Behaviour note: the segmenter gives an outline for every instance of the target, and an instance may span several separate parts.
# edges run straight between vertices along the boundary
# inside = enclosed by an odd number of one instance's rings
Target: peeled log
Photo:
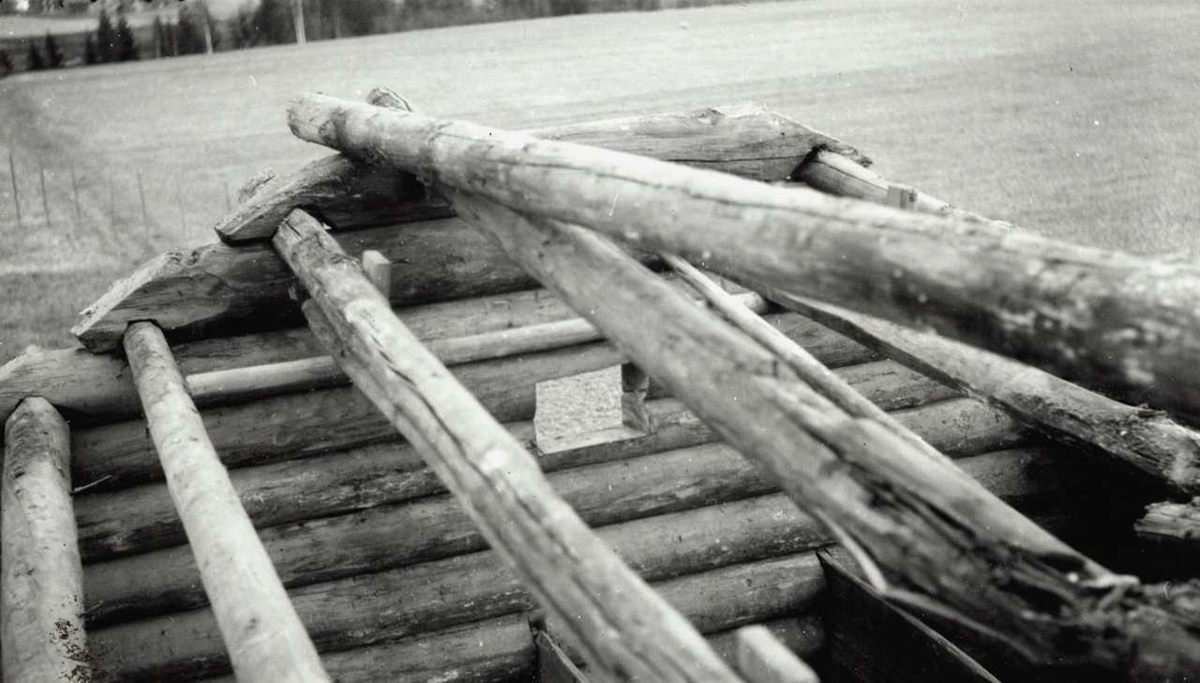
[[[588,122],[527,131],[540,138],[581,143],[656,158],[679,161],[701,168],[709,168],[760,180],[784,180],[806,155],[818,148],[834,150],[866,162],[865,158],[847,145],[809,129],[795,121],[754,104],[740,104],[680,113],[659,114]],[[216,231],[224,242],[233,243],[268,239],[293,207],[301,206],[313,209],[337,230],[452,216],[452,208],[412,175],[392,169],[360,164],[338,154],[312,162],[291,175],[270,179],[217,224]]]
[[[810,299],[781,294],[775,299],[907,366],[938,379],[1013,415],[1016,419],[1056,440],[1099,452],[1149,474],[1178,493],[1200,494],[1200,433],[1179,424],[1161,412],[1126,405],[1042,371],[960,343]]]
[[[665,681],[738,681],[737,677],[707,646],[703,639],[588,529],[578,515],[553,492],[535,460],[446,369],[391,312],[386,299],[369,283],[356,260],[349,258],[327,234],[320,222],[298,209],[281,224],[272,242],[313,299],[304,304],[305,315],[318,338],[327,346],[357,387],[412,444],[460,503],[483,536],[517,572],[546,612],[568,620],[572,631],[586,647],[588,662],[623,679],[659,679]]]
[[[649,273],[604,238],[579,227],[543,218],[525,217],[477,195],[453,191],[449,197],[461,215],[497,237],[508,252],[630,353],[631,360],[691,407],[730,444],[762,464],[796,502],[825,520],[834,520],[901,589],[889,596],[932,606],[999,635],[1049,675],[1073,676],[1081,670],[1102,670],[1137,681],[1158,681],[1200,668],[1200,639],[1189,629],[1195,618],[1186,601],[1200,586],[1181,586],[1175,593],[1121,580],[1000,502],[950,464],[879,423],[849,416],[780,367],[780,360],[711,316],[683,305],[677,294],[657,286]]]
[[[379,164],[427,175],[443,186],[472,192],[522,212],[588,227],[656,253],[672,253],[739,281],[757,282],[899,321],[933,328],[943,334],[1015,358],[1085,384],[1107,386],[1136,403],[1151,390],[1159,407],[1200,416],[1200,384],[1186,381],[1200,361],[1200,267],[1078,246],[975,221],[956,220],[833,197],[819,192],[777,187],[731,176],[579,145],[546,141],[466,123],[392,111],[318,95],[304,95],[289,107],[289,123],[297,136]]]
[[[10,683],[40,683],[44,681],[89,681],[90,672],[83,618],[83,578],[72,509],[70,469],[70,438],[68,426],[48,402],[35,396],[22,402],[6,421],[2,488],[0,492],[0,521],[2,544],[0,557],[0,639],[4,680]]]
[[[1187,503],[1163,502],[1149,505],[1145,514],[1135,525],[1136,533],[1146,538],[1163,539],[1194,544],[1200,541],[1200,496]]]

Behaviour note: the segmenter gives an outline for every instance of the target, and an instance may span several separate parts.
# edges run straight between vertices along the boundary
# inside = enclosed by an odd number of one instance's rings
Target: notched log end
[[[125,325],[129,321],[119,313],[129,298],[149,283],[163,278],[173,271],[178,270],[180,262],[187,258],[182,252],[166,252],[150,259],[131,274],[116,282],[92,304],[80,312],[80,320],[70,331],[92,353],[105,353],[114,351],[119,348]]]

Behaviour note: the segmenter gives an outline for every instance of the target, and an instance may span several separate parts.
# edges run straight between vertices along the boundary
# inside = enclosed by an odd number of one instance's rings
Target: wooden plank
[[[450,196],[460,214],[494,235],[513,256],[624,348],[635,362],[672,391],[733,446],[762,464],[793,498],[860,547],[859,555],[879,586],[897,580],[907,587],[889,592],[912,602],[933,606],[1017,642],[1024,656],[1046,668],[1110,666],[1113,674],[1136,680],[1160,680],[1200,666],[1200,638],[1188,628],[1187,588],[1162,601],[1147,594],[1113,612],[1096,602],[1096,591],[1126,593],[1116,586],[1139,585],[1136,580],[1117,576],[1030,522],[920,443],[878,421],[846,413],[796,377],[777,356],[657,285],[645,270],[602,237],[579,226],[544,218],[530,219],[474,194],[454,193]],[[1023,588],[1031,583],[1052,588],[1050,600],[1034,599]],[[1078,645],[1067,661],[1055,643],[1069,635]]]
[[[979,349],[814,300],[784,296],[780,300],[805,314],[920,372],[925,373],[1012,414],[1017,419],[1052,438],[1071,445],[1087,444],[1092,452],[1099,452],[1148,474],[1178,493],[1200,495],[1200,433],[1181,425],[1162,412],[1128,406],[1039,370]]]
[[[48,401],[35,397],[24,400],[6,421],[2,487],[0,491],[0,540],[0,645],[4,680],[13,683],[30,683],[46,681],[88,681],[91,677],[83,619],[83,578],[71,498],[69,427]]]
[[[379,443],[319,457],[256,465],[246,460],[230,476],[254,524],[260,528],[397,502],[444,491],[432,474],[420,466],[420,459],[406,443]],[[894,374],[895,363],[881,361],[838,370],[857,388],[888,409],[906,409],[896,417],[949,454],[962,457],[1016,445],[1024,440],[1023,432],[1012,421],[972,400],[935,402],[947,396],[937,392],[938,386],[902,370]],[[102,485],[76,499],[81,551],[86,562],[178,545],[185,537],[163,484],[155,484],[105,492]],[[537,452],[539,463],[545,472],[629,458],[711,442],[718,438],[678,401],[659,398],[646,404],[650,433],[629,439],[627,434],[615,435],[620,441],[608,441],[605,434],[561,444],[560,450]],[[523,443],[533,443],[533,426],[528,422],[512,422],[505,427]],[[267,444],[267,439],[248,439],[254,443]]]
[[[739,104],[693,111],[603,120],[528,131],[536,137],[596,145],[605,148],[662,159],[677,160],[692,165],[763,180],[784,180],[814,148],[833,149],[865,162],[865,158],[851,147],[755,104]],[[412,221],[452,215],[451,206],[432,193],[411,174],[356,163],[338,154],[312,162],[289,176],[273,178],[219,222],[215,229],[223,241],[231,243],[268,239],[292,207],[302,206],[314,208],[328,223],[343,229]]]
[[[924,623],[891,605],[855,573],[854,562],[846,553],[835,550],[824,550],[818,553],[829,591],[823,612],[828,650],[827,658],[834,680],[852,680],[864,683],[910,683],[914,681],[927,681],[931,683],[998,683],[997,679],[978,663]]]
[[[639,579],[612,551],[599,542],[576,513],[553,492],[535,460],[392,313],[386,299],[369,284],[357,262],[348,258],[317,220],[297,209],[280,226],[272,242],[312,297],[303,309],[318,339],[328,346],[357,387],[413,445],[467,512],[481,534],[518,573],[546,612],[570,619],[570,628],[585,645],[589,663],[621,679],[658,678],[667,681],[738,681],[737,677],[707,646],[697,632]]]
[[[339,683],[489,683],[529,682],[535,673],[536,651],[526,616],[521,613],[462,625],[395,641],[378,643],[343,651],[322,653],[322,661],[327,671]],[[233,676],[203,679],[210,683],[236,683]]]
[[[150,433],[158,451],[171,496],[180,515],[206,591],[238,679],[247,683],[285,680],[330,682],[308,637],[213,448],[195,406],[188,397],[183,382],[162,333],[150,322],[131,325],[125,337],[125,348],[143,404]]]
[[[819,683],[819,679],[814,671],[771,633],[765,626],[753,625],[738,629],[736,636],[738,648],[737,670],[749,683]]]
[[[295,606],[320,650],[340,650],[372,642],[406,637],[460,624],[534,608],[533,599],[512,570],[494,551],[486,551],[297,588],[290,592]],[[808,550],[827,543],[825,534],[785,498],[777,495],[637,520],[599,529],[596,533],[649,582]],[[228,672],[228,662],[210,610],[204,609],[153,617],[90,631],[100,676],[123,681],[156,681],[172,678],[185,679]],[[404,600],[385,600],[379,596],[404,596]]]
[[[1088,384],[1108,386],[1125,397],[1182,413],[1200,415],[1200,385],[1180,380],[1200,363],[1200,309],[1187,303],[1200,298],[1200,267],[1079,246],[984,223],[930,215],[830,197],[818,192],[782,187],[595,148],[560,143],[407,112],[393,112],[320,95],[303,95],[290,106],[289,122],[295,135],[380,164],[436,177],[440,183],[534,215],[588,227],[652,252],[676,254],[766,294],[764,287],[811,296],[901,322],[912,323]]]

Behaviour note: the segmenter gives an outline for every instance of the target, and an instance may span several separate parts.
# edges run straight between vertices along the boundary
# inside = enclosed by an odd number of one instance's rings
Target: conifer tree
[[[53,69],[58,68],[62,68],[64,64],[64,57],[54,38],[51,33],[47,32],[44,45],[45,53],[45,62],[47,67]]]

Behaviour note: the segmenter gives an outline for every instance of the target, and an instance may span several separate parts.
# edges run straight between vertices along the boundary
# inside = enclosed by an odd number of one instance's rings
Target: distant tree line
[[[125,7],[133,1],[125,0],[118,4],[115,25],[106,7],[100,9],[96,31],[88,33],[82,47],[84,64],[132,61],[141,58],[163,58],[214,51],[298,42],[297,20],[301,18],[305,40],[323,40],[464,24],[611,11],[651,11],[666,8],[725,4],[736,0],[293,0],[246,0],[231,17],[218,21],[208,11],[204,0],[171,1],[151,0],[158,7],[177,7],[175,21],[156,15],[150,31],[141,28],[141,45],[125,16]],[[54,37],[48,33],[43,42],[29,41],[24,59],[29,70],[61,68],[79,57],[77,53],[68,61]],[[16,70],[9,54],[0,48],[0,78]],[[82,3],[71,3],[78,10]],[[297,6],[302,17],[296,17]]]

